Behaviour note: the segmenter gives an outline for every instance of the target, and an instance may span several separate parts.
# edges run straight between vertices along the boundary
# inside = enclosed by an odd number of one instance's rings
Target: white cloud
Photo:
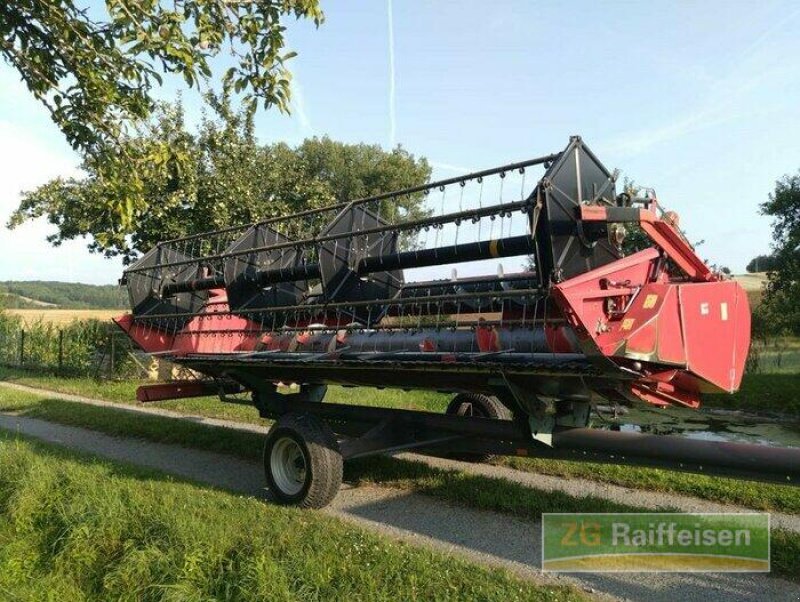
[[[85,241],[72,241],[55,248],[46,242],[46,236],[54,231],[54,227],[42,219],[27,223],[13,230],[8,230],[5,225],[10,215],[19,203],[21,191],[32,189],[58,176],[69,177],[80,175],[78,156],[71,152],[55,129],[49,139],[34,134],[31,128],[0,120],[0,221],[0,280],[48,280],[79,281],[93,283],[112,283],[120,276],[121,262],[107,260],[99,256],[89,254]]]

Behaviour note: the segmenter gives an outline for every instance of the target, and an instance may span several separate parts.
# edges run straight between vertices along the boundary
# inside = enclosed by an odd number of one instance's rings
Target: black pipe
[[[508,257],[532,253],[534,249],[532,237],[527,235],[512,237],[489,241],[457,244],[446,247],[408,251],[387,255],[363,258],[358,264],[355,271],[360,274],[398,269],[413,268],[464,262],[493,258]]]
[[[358,263],[355,270],[359,275],[390,270],[430,266],[528,254],[533,252],[533,238],[527,235],[480,242],[457,244],[445,247],[404,252],[365,258]],[[273,269],[256,272],[252,280],[260,287],[281,282],[291,282],[322,277],[319,263],[309,263],[294,267]],[[224,276],[217,276],[164,285],[161,296],[165,298],[184,292],[208,290],[225,286]]]
[[[316,263],[310,263],[290,268],[281,268],[261,271],[256,273],[254,279],[260,287],[281,282],[294,282],[307,279],[317,279],[321,277],[321,271],[320,264]]]
[[[161,293],[162,297],[169,297],[179,293],[210,290],[216,288],[220,288],[225,286],[225,281],[223,276],[216,276],[175,283],[171,283],[164,286]]]
[[[407,283],[404,288],[411,289],[423,288],[426,289],[431,287],[457,285],[461,286],[470,285],[474,285],[478,286],[482,284],[491,285],[498,283],[515,283],[523,281],[533,282],[537,280],[536,272],[526,271],[528,272],[518,272],[497,276],[490,275],[472,276],[454,279],[447,279],[441,278],[428,281],[418,281]]]
[[[743,477],[751,479],[777,481],[795,485],[800,484],[800,448],[789,448],[737,443],[703,441],[674,436],[652,435],[584,428],[579,428],[553,433],[553,451],[566,451],[585,456],[586,460],[612,461],[616,463],[666,467],[681,470]]]
[[[516,421],[454,416],[411,410],[346,405],[333,403],[319,403],[293,400],[289,406],[291,410],[312,413],[322,418],[337,421],[352,421],[375,424],[387,419],[393,420],[396,425],[423,427],[429,432],[458,434],[483,440],[489,450],[492,444],[504,442],[511,444],[507,453],[515,453],[524,448],[530,456],[546,458],[658,467],[693,472],[732,476],[760,481],[775,481],[792,485],[800,485],[800,448],[773,447],[761,445],[693,440],[676,436],[653,435],[586,428],[571,428],[554,431],[552,439],[552,447],[531,439],[529,433]]]

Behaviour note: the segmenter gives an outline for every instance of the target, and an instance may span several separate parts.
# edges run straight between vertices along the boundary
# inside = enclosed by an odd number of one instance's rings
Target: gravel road
[[[465,509],[411,493],[376,487],[344,487],[332,505],[324,512],[360,526],[418,545],[432,546],[483,564],[505,567],[519,576],[538,582],[571,583],[596,593],[598,597],[671,602],[678,600],[710,602],[740,600],[800,600],[800,586],[784,580],[757,574],[650,574],[628,573],[583,575],[574,577],[544,575],[539,571],[540,543],[538,523],[512,518],[495,513]],[[259,464],[228,456],[171,445],[157,444],[129,438],[117,438],[84,429],[59,425],[36,419],[0,414],[0,428],[103,457],[160,470],[173,475],[268,500],[263,484],[262,470]]]
[[[410,453],[401,453],[397,457],[415,461],[442,468],[458,470],[472,474],[512,481],[522,485],[552,491],[561,491],[574,496],[596,496],[622,503],[645,508],[657,509],[668,507],[687,512],[752,512],[752,509],[705,500],[680,494],[636,489],[579,478],[564,478],[527,472],[489,464],[472,464]],[[0,386],[13,389],[96,406],[179,419],[188,419],[206,425],[266,434],[269,428],[264,425],[242,423],[186,414],[147,405],[128,405],[94,399],[82,396],[60,393],[13,383],[0,382]],[[771,514],[771,526],[800,532],[800,516],[776,512]]]

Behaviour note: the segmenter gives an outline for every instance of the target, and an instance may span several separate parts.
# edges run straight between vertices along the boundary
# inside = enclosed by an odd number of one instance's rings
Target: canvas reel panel
[[[127,287],[131,306],[135,315],[146,319],[150,325],[168,331],[180,330],[204,305],[208,297],[208,291],[190,290],[166,297],[163,294],[164,288],[173,285],[190,283],[205,276],[204,270],[196,258],[166,245],[159,245],[148,252],[126,272]],[[166,266],[162,264],[179,264]]]
[[[272,282],[264,278],[264,274],[295,274],[300,272],[302,267],[302,254],[294,247],[283,247],[276,249],[265,248],[289,242],[288,238],[265,225],[255,225],[246,231],[244,235],[235,241],[225,250],[223,264],[224,281],[231,311],[244,316],[252,316],[254,311],[278,307],[295,306],[301,302],[307,290],[307,281],[302,278]],[[241,253],[251,248],[251,252]]]
[[[402,270],[397,269],[359,274],[357,270],[360,262],[369,257],[393,255],[398,253],[398,232],[389,230],[376,233],[363,233],[368,230],[386,225],[386,222],[362,206],[355,205],[346,208],[340,212],[321,234],[320,238],[337,237],[321,243],[319,249],[319,263],[324,301],[330,302],[342,302],[392,299],[398,294],[404,282]],[[371,307],[356,307],[342,311],[355,321],[366,324],[379,320],[385,311],[385,306],[378,305]]]
[[[608,232],[587,232],[578,216],[580,206],[603,204],[610,206],[616,205],[615,178],[583,143],[579,137],[573,137],[568,147],[550,167],[533,194],[544,202],[535,224],[537,245],[537,259],[540,274],[549,274],[553,282],[559,282],[619,259],[620,254],[608,239]]]

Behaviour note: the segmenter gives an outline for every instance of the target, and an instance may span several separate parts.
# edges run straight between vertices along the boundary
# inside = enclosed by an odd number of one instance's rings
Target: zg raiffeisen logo
[[[542,514],[542,569],[546,571],[573,572],[770,572],[770,538],[769,515],[764,513],[725,513],[703,514],[659,513],[601,514]]]

